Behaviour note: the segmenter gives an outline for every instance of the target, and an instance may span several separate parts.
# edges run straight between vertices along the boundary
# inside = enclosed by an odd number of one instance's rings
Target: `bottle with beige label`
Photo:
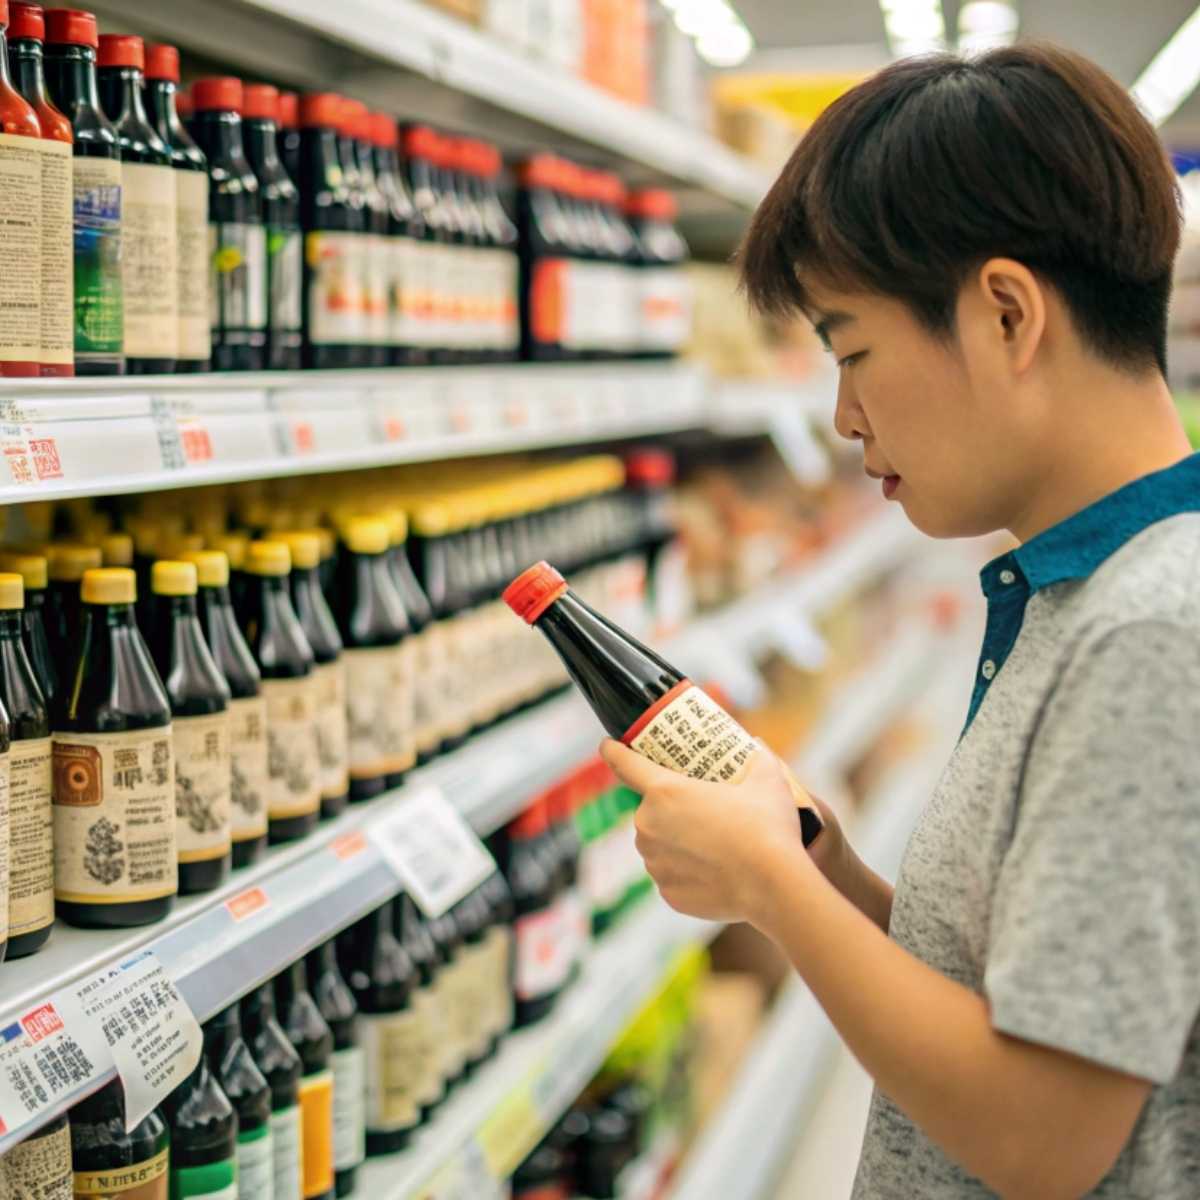
[[[52,833],[50,724],[47,706],[22,640],[23,583],[20,574],[0,574],[0,700],[9,719],[10,814],[8,958],[20,957],[34,953],[48,941],[54,920],[54,862]]]
[[[67,1117],[63,1115],[50,1121],[0,1158],[0,1197],[13,1200],[73,1200],[70,1128]]]
[[[72,1189],[77,1200],[167,1200],[169,1192],[169,1154],[170,1139],[168,1127],[159,1110],[154,1108],[143,1120],[127,1131],[124,1097],[120,1081],[115,1079],[76,1105],[70,1111],[70,1130],[74,1176]]]
[[[0,556],[0,569],[21,575],[24,586],[24,605],[21,615],[22,640],[35,677],[42,692],[48,712],[52,714],[57,693],[57,679],[46,626],[46,608],[48,592],[48,560],[42,555],[7,554]]]
[[[170,703],[135,617],[136,577],[128,568],[100,568],[87,571],[82,581],[83,619],[77,666],[59,702],[53,733],[53,790],[56,904],[58,915],[70,923],[87,927],[116,927],[149,924],[167,915],[177,890],[176,816]]]
[[[212,890],[228,875],[231,859],[231,820],[230,691],[205,640],[197,610],[197,570],[192,562],[161,560],[152,568],[153,614],[148,637],[151,652],[171,703],[175,775],[179,890],[183,894]]]

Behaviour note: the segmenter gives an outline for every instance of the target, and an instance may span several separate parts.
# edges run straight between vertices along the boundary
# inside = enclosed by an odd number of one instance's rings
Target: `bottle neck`
[[[22,609],[0,610],[0,639],[19,641],[22,636],[23,616]]]
[[[243,125],[239,114],[231,111],[206,110],[195,113],[193,128],[201,147],[213,162],[244,164],[245,154],[243,135]]]
[[[135,68],[121,67],[117,68],[102,68],[99,72],[99,89],[105,110],[113,121],[119,124],[129,120],[141,125],[149,124],[143,100],[142,72]]]
[[[276,1014],[276,1004],[272,981],[268,981],[247,996],[245,1016],[256,1021],[261,1025],[275,1018]]]
[[[236,1003],[215,1017],[203,1028],[204,1046],[211,1063],[218,1065],[241,1038],[241,1026]]]
[[[145,95],[151,119],[155,127],[169,144],[185,149],[194,146],[193,141],[179,118],[176,106],[177,84],[170,80],[156,79],[145,82]]]
[[[13,82],[17,90],[32,104],[36,107],[49,103],[46,90],[42,42],[31,39],[20,39],[10,42],[6,58],[12,61],[13,73]]]
[[[246,119],[243,124],[243,138],[246,156],[254,166],[260,177],[273,177],[284,170],[279,154],[278,127],[274,121],[262,119]]]
[[[303,957],[292,962],[287,969],[276,978],[276,985],[279,990],[278,1000],[284,1005],[289,1004],[294,998],[307,990],[307,982]]]
[[[91,47],[64,44],[47,46],[45,57],[46,70],[51,77],[52,90],[61,107],[84,106],[99,113],[100,107],[96,68],[96,52]]]

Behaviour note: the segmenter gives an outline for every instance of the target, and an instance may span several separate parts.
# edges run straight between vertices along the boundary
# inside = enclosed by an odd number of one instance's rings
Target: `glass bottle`
[[[412,963],[415,973],[414,988],[411,1006],[422,1034],[412,1040],[416,1057],[413,1069],[419,1080],[416,1097],[423,1123],[428,1122],[447,1096],[447,1080],[443,1069],[446,1058],[447,1016],[439,987],[441,963],[437,946],[411,896],[402,892],[393,902],[393,933]]]
[[[389,341],[391,332],[388,301],[389,205],[377,177],[371,142],[371,120],[367,107],[359,101],[348,101],[349,109],[346,124],[351,151],[361,188],[362,197],[365,328],[363,366],[386,366],[389,360]]]
[[[636,271],[640,313],[638,351],[642,357],[672,357],[680,352],[691,331],[691,295],[684,266],[689,256],[688,246],[674,225],[679,207],[674,196],[665,190],[649,189],[629,195],[626,211],[632,217],[640,253],[640,268]]]
[[[504,162],[495,146],[480,142],[476,144],[478,160],[479,200],[495,266],[496,294],[500,310],[494,358],[500,361],[512,361],[520,355],[520,326],[518,306],[518,257],[519,235],[517,226],[509,216],[499,193],[500,177]]]
[[[197,1065],[186,1079],[168,1096],[163,1108],[169,1123],[170,1143],[170,1188],[172,1200],[235,1200],[238,1194],[238,1117],[203,1053]]]
[[[501,1041],[514,1026],[514,993],[515,949],[513,931],[515,908],[512,895],[503,875],[497,870],[481,886],[481,891],[489,906],[491,922],[485,939],[488,947],[492,987],[491,1053],[495,1053]]]
[[[433,161],[438,153],[438,136],[432,129],[423,125],[411,125],[404,129],[403,140],[408,189],[419,219],[423,240],[420,256],[424,266],[420,276],[426,287],[420,299],[418,313],[423,345],[430,361],[441,361],[452,354],[453,332],[450,328],[453,278],[456,263],[447,211],[438,186]]]
[[[80,585],[85,571],[101,566],[102,556],[97,547],[60,543],[51,546],[48,563],[49,585],[47,592],[46,626],[52,657],[58,668],[60,687],[65,684],[65,676],[75,665],[82,620]]]
[[[0,1160],[0,1194],[13,1197],[34,1197],[38,1200],[70,1200],[74,1196],[70,1128],[67,1115],[63,1114],[49,1121],[25,1140],[9,1149]]]
[[[166,1122],[156,1108],[130,1131],[126,1133],[124,1096],[120,1081],[115,1079],[74,1106],[69,1114],[74,1196],[118,1197],[132,1193],[140,1200],[167,1200],[169,1187],[169,1134]]]
[[[53,714],[57,690],[57,678],[47,633],[46,614],[48,583],[47,559],[40,555],[0,554],[0,569],[21,575],[24,586],[24,607],[21,614],[21,630],[24,647],[47,708],[48,713]]]
[[[540,154],[528,161],[522,171],[517,211],[520,230],[520,296],[523,358],[538,361],[553,361],[568,358],[565,304],[570,247],[564,197],[561,192],[562,162],[551,154]]]
[[[299,187],[300,173],[300,143],[299,98],[295,92],[281,92],[279,96],[279,119],[280,123],[279,144],[279,153],[284,167],[290,179]]]

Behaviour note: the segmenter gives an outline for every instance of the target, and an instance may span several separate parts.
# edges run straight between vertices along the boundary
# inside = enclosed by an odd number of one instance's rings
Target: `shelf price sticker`
[[[532,1086],[527,1081],[503,1099],[486,1118],[477,1133],[476,1139],[489,1175],[494,1179],[506,1179],[537,1144],[548,1127],[536,1104]]]
[[[438,789],[426,786],[405,796],[370,826],[369,834],[405,889],[427,916],[436,918],[482,883],[495,869],[495,863],[477,835]]]

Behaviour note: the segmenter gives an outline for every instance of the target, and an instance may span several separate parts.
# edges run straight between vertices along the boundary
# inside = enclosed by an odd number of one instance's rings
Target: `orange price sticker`
[[[271,901],[266,893],[259,887],[253,887],[226,901],[225,906],[234,920],[239,922],[268,907]]]
[[[312,424],[306,421],[297,421],[292,424],[293,440],[297,453],[311,453],[315,448],[315,436]]]
[[[471,425],[470,412],[465,406],[458,406],[451,411],[450,418],[450,423],[453,430],[459,433],[465,433],[469,431]]]
[[[210,436],[207,430],[201,427],[183,427],[180,432],[181,442],[185,457],[189,463],[198,463],[210,461],[213,457],[213,450]]]
[[[344,861],[354,857],[365,850],[367,846],[367,841],[362,831],[355,831],[340,836],[332,842],[330,848],[335,857]]]
[[[385,423],[385,435],[387,440],[392,441],[397,441],[402,440],[407,436],[407,431],[405,423],[401,418],[395,417],[388,417]]]

